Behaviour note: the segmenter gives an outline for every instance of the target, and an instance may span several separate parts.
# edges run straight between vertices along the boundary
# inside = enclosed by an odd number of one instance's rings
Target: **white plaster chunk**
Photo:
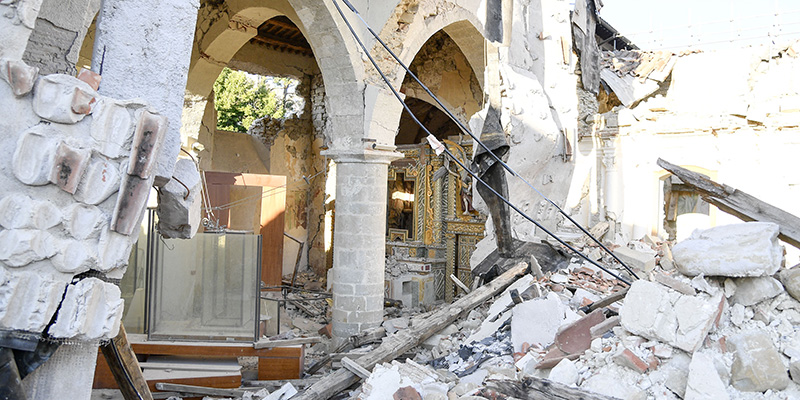
[[[137,238],[136,236],[126,236],[110,230],[104,229],[101,235],[99,243],[99,261],[98,270],[105,272],[118,268],[126,268],[132,247]]]
[[[553,343],[559,328],[566,320],[566,308],[557,295],[552,292],[545,297],[524,302],[519,304],[512,309],[513,314],[511,322],[511,334],[514,352],[521,351],[523,343],[534,344],[538,343],[545,347]]]
[[[35,261],[39,261],[53,256],[56,248],[54,238],[46,232],[37,230],[20,229],[6,230],[0,232],[0,260],[10,267],[21,267],[29,264]]]
[[[130,143],[133,133],[133,128],[132,119],[129,110],[123,105],[109,98],[103,98],[94,110],[91,131],[91,135],[95,142],[95,149],[100,153],[110,158],[115,159],[127,154],[127,149]]]
[[[763,222],[749,222],[715,227],[705,230],[697,230],[687,239],[674,246],[673,255],[679,271],[685,275],[692,276],[703,274],[709,276],[750,277],[772,275],[780,269],[783,258],[783,251],[777,239],[779,228],[778,224]]]
[[[724,400],[730,398],[726,390],[726,386],[723,382],[715,366],[712,356],[703,352],[696,352],[693,356],[690,364],[684,400],[698,400],[715,399]]]
[[[116,335],[119,329],[123,308],[123,301],[120,297],[120,291],[117,286],[94,278],[88,278],[68,287],[55,323],[49,328],[48,333],[55,338],[68,338],[80,340],[110,339]]]
[[[180,159],[176,164],[172,179],[159,190],[157,212],[159,217],[158,230],[161,235],[167,238],[182,238],[187,239],[192,238],[199,229],[201,218],[201,178],[197,167],[193,161],[188,159]]]
[[[45,275],[25,270],[13,271],[0,267],[0,329],[17,330],[32,332],[42,332],[51,319],[57,308],[62,296],[66,283],[53,280]]]
[[[736,290],[734,294],[730,299],[732,303],[741,304],[745,306],[751,306],[765,300],[773,298],[784,292],[784,289],[780,282],[770,276],[747,278],[740,278],[736,280]]]
[[[117,165],[101,157],[92,157],[74,196],[77,200],[90,205],[97,205],[101,203],[114,193],[118,191],[120,183],[120,174]]]
[[[37,202],[34,202],[33,209],[33,226],[38,229],[43,230],[47,230],[60,224],[63,218],[62,212],[56,205],[49,201],[41,201]]]
[[[70,235],[74,238],[80,240],[84,240],[96,234],[100,229],[103,222],[107,221],[107,217],[99,207],[75,203],[66,209],[65,214],[65,219],[64,223]]]
[[[41,126],[37,126],[22,134],[18,140],[12,160],[12,167],[15,177],[24,184],[36,186],[48,184],[53,167],[54,156],[58,141],[47,137],[43,134]]]
[[[633,283],[620,310],[620,324],[629,332],[651,339],[662,341],[691,353],[699,348],[717,317],[720,311],[723,296],[721,291],[713,296],[702,295],[693,296],[683,295],[656,283],[640,280]]]
[[[729,342],[735,347],[733,363],[731,367],[731,383],[737,390],[751,392],[763,392],[767,390],[783,390],[789,385],[789,379],[784,364],[768,333],[761,331],[751,331],[732,337]]]
[[[54,74],[41,77],[34,88],[34,94],[33,109],[39,117],[55,122],[69,124],[74,124],[82,120],[90,111],[83,108],[90,105],[98,95],[87,83],[69,75]],[[75,108],[81,112],[74,112]]]
[[[549,381],[559,382],[566,385],[573,386],[577,383],[579,377],[578,370],[574,362],[564,357],[556,366],[552,368],[548,376]]]
[[[14,193],[4,197],[0,201],[0,226],[7,229],[15,229],[28,228],[33,225],[33,211],[32,206],[33,200],[29,197],[20,193]]]
[[[623,261],[629,267],[637,270],[647,272],[651,271],[655,268],[656,262],[655,255],[636,250],[623,246],[624,247],[619,247],[613,250],[613,253]]]
[[[98,262],[97,257],[95,243],[87,243],[83,241],[75,241],[67,240],[62,243],[62,247],[59,253],[54,256],[52,260],[52,264],[58,271],[67,273],[78,274],[93,269],[97,269]]]

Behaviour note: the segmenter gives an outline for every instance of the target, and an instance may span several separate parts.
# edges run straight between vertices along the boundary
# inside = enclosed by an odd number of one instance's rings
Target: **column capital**
[[[394,151],[378,150],[373,150],[365,149],[361,150],[345,149],[330,149],[321,152],[321,155],[328,157],[337,163],[351,163],[374,164],[388,164],[392,161],[405,157],[402,153]]]

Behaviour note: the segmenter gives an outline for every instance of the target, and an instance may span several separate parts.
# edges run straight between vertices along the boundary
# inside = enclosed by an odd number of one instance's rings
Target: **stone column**
[[[367,328],[379,326],[383,319],[385,251],[386,203],[388,165],[392,160],[402,157],[401,153],[369,150],[344,152],[332,150],[322,153],[336,162],[336,201],[334,231],[334,244],[332,284],[333,292],[333,336],[342,340]]]
[[[99,90],[100,94],[121,99],[142,98],[169,119],[168,133],[156,169],[156,186],[162,186],[171,178],[180,148],[180,131],[185,92],[199,5],[199,0],[103,0],[97,23],[95,44],[92,59],[92,70],[102,74],[103,79]]]

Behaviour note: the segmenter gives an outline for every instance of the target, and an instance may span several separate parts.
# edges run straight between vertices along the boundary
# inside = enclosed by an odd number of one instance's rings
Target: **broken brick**
[[[393,395],[393,400],[422,400],[422,398],[415,388],[409,386],[405,386],[407,387],[402,387],[397,390]]]
[[[7,61],[7,76],[5,77],[10,85],[15,96],[23,96],[31,91],[35,83],[39,69],[36,67],[29,66],[22,61],[16,60]]]
[[[590,329],[606,320],[603,310],[599,309],[563,328],[556,334],[555,343],[561,350],[569,354],[582,353],[590,348],[592,338]]]
[[[74,194],[86,168],[91,154],[89,150],[80,149],[74,148],[62,142],[56,149],[54,163],[50,176],[50,181],[58,186],[63,190],[69,193]]]
[[[614,362],[620,365],[631,369],[637,372],[642,373],[646,372],[650,368],[649,364],[640,358],[627,348],[622,348],[616,352],[613,357]]]
[[[166,135],[167,123],[166,117],[146,111],[143,111],[139,117],[134,135],[129,165],[127,173],[145,179],[149,178],[156,164],[157,158]]]
[[[98,74],[91,70],[87,69],[82,69],[79,73],[77,77],[80,80],[90,85],[95,91],[99,89],[99,87],[102,77]]]

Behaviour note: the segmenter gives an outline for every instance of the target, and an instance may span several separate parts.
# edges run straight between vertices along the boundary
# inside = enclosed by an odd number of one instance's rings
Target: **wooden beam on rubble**
[[[528,377],[521,381],[493,381],[488,385],[489,389],[504,395],[519,399],[546,400],[614,400],[615,398],[575,388],[556,382],[534,377]]]
[[[118,335],[106,344],[101,346],[101,350],[112,373],[125,400],[154,400],[147,383],[142,374],[142,372],[135,354],[129,344],[124,326],[120,323]]]
[[[445,305],[423,319],[414,318],[410,327],[384,339],[379,347],[364,355],[355,362],[370,371],[376,364],[390,361],[416,346],[477,306],[485,302],[503,290],[527,272],[529,265],[525,262],[521,262],[498,277],[488,284],[473,291],[450,305]],[[310,387],[294,400],[326,400],[358,382],[360,378],[348,369],[342,368],[324,377],[318,382]]]
[[[657,164],[677,176],[684,183],[700,193],[704,200],[716,206],[720,209],[745,221],[771,222],[780,226],[779,238],[795,247],[800,249],[800,218],[760,200],[753,196],[727,185],[717,183],[700,174],[675,165],[659,158]]]

